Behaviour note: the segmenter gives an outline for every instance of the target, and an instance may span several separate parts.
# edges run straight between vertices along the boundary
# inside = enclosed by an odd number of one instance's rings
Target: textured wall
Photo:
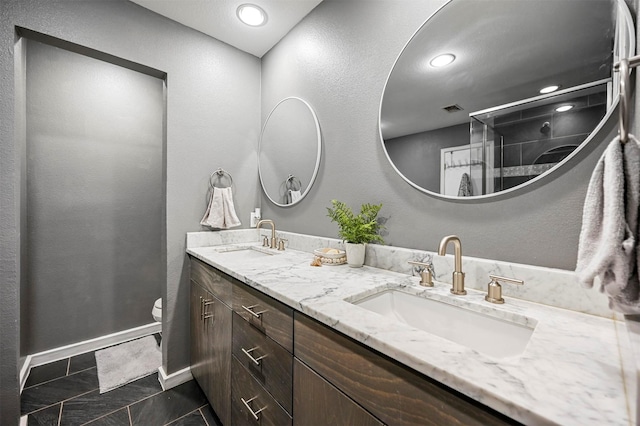
[[[163,255],[163,144],[164,91],[162,80],[112,64],[38,42],[29,40],[27,46],[27,98],[26,256],[21,260],[27,264],[21,286],[25,289],[21,302],[21,354],[31,354],[150,323],[149,308],[160,295],[164,274]]]
[[[280,99],[287,96],[299,96],[309,102],[317,112],[323,134],[324,152],[318,179],[308,197],[300,204],[288,209],[277,208],[264,199],[262,203],[263,218],[274,218],[277,228],[325,236],[337,236],[337,228],[326,216],[326,208],[334,197],[357,207],[363,202],[384,203],[381,215],[388,217],[386,242],[392,245],[434,250],[443,236],[454,233],[461,236],[464,255],[559,268],[574,269],[583,203],[589,178],[600,154],[615,133],[614,122],[598,133],[587,149],[549,179],[514,193],[479,202],[444,201],[419,192],[407,184],[396,174],[382,150],[377,124],[380,101],[388,74],[398,54],[414,32],[443,2],[439,1],[405,1],[381,0],[374,2],[325,0],[300,24],[263,58],[262,117]]]
[[[0,360],[0,424],[15,424],[19,412],[17,378],[20,263],[19,214],[21,175],[21,154],[14,138],[20,137],[20,107],[16,116],[14,104],[21,97],[15,90],[14,60],[15,26],[21,26],[167,72],[166,159],[166,240],[166,280],[161,290],[166,301],[164,319],[164,365],[170,374],[188,365],[188,270],[185,264],[185,232],[200,230],[199,221],[204,212],[208,175],[218,167],[223,167],[233,175],[236,191],[236,209],[242,221],[248,222],[248,214],[258,202],[256,152],[260,126],[260,60],[218,41],[163,18],[125,0],[83,1],[63,0],[3,0],[0,4],[0,176],[0,241],[2,245],[0,252]],[[138,308],[150,312],[151,307],[145,303]]]

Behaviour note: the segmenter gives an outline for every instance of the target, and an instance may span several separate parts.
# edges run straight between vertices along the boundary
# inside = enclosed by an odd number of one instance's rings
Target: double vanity
[[[222,328],[213,335],[224,340],[213,345],[219,353],[209,358],[223,373],[215,382],[228,387],[229,391],[209,400],[224,424],[267,423],[276,424],[334,424],[338,422],[354,424],[500,424],[624,425],[635,424],[637,385],[636,366],[626,324],[622,318],[614,319],[601,295],[580,289],[570,272],[466,258],[462,261],[467,273],[467,294],[459,297],[450,293],[453,256],[434,256],[435,287],[419,286],[420,277],[412,276],[411,262],[434,253],[382,246],[369,246],[367,263],[377,267],[310,266],[315,248],[340,246],[338,240],[282,232],[290,245],[283,251],[262,247],[259,230],[189,233],[186,249],[191,258],[192,289],[205,291],[200,300],[192,294],[192,320]],[[503,285],[504,305],[486,302],[487,271],[525,280],[525,286]],[[202,387],[197,368],[207,363],[192,357],[192,370]],[[547,293],[546,305],[522,299],[535,300]],[[203,347],[192,334],[192,347]],[[218,283],[209,290],[205,281]]]

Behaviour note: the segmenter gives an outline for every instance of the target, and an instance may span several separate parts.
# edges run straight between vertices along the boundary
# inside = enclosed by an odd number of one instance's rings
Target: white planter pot
[[[364,263],[365,258],[366,244],[354,244],[345,242],[345,248],[347,260],[347,264],[351,267],[362,267]]]

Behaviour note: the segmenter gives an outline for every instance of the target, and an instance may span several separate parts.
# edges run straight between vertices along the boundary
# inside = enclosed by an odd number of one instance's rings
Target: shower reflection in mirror
[[[593,129],[593,123],[599,122],[606,114],[610,88],[609,79],[567,89],[555,94],[540,96],[475,112],[469,114],[469,122],[447,128],[386,140],[385,145],[392,161],[414,182],[425,182],[420,185],[446,196],[474,196],[490,194],[515,187],[536,177],[552,168],[572,153],[589,135]],[[409,166],[412,160],[405,154],[416,150],[409,147],[417,141],[429,141],[432,150],[439,150],[439,175],[439,187],[430,188],[434,182],[426,177],[430,172],[425,155],[419,168]],[[444,137],[445,133],[456,137]]]

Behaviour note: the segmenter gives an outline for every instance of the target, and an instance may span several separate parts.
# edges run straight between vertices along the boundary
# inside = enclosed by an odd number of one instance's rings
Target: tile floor
[[[105,425],[130,426],[138,425],[151,426],[160,425],[183,426],[220,426],[219,421],[213,412],[200,388],[193,380],[163,392],[156,373],[150,375],[111,391],[100,395],[95,356],[92,352],[32,368],[21,396],[21,405],[22,415],[28,414],[28,426],[86,425],[99,426]]]

